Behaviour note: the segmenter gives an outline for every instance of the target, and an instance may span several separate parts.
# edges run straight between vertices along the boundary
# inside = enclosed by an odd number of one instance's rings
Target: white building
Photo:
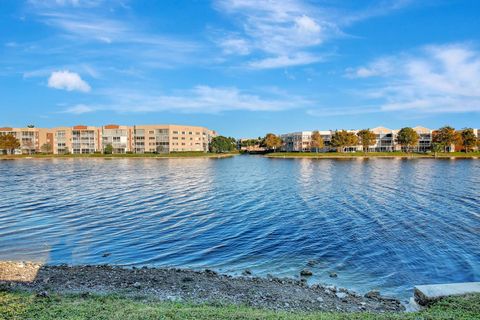
[[[397,139],[398,129],[391,129],[379,126],[370,130],[376,135],[376,140],[374,144],[370,146],[368,151],[373,152],[384,152],[401,151],[402,147],[398,143]],[[289,152],[306,152],[311,151],[311,138],[313,131],[302,131],[279,135],[284,143],[282,150]],[[432,136],[433,130],[419,126],[411,128],[416,131],[419,136],[419,143],[414,149],[414,151],[421,152],[425,152],[430,150],[432,142]],[[336,130],[318,130],[324,141],[324,147],[320,151],[326,152],[335,150],[330,145],[331,139]],[[350,152],[363,151],[363,147],[360,145],[345,147],[344,152]],[[357,134],[359,130],[346,130],[351,133]],[[480,134],[480,132],[475,131],[476,135]]]

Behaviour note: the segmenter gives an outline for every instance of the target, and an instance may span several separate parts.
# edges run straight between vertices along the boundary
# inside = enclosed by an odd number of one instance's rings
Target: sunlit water
[[[480,281],[480,160],[387,159],[357,160],[268,159],[254,156],[239,156],[227,159],[139,159],[89,160],[73,159],[0,161],[0,259],[37,260],[52,264],[114,264],[128,266],[175,266],[185,268],[210,268],[227,273],[238,274],[248,267],[254,274],[296,277],[310,259],[319,260],[310,283],[321,282],[349,288],[362,292],[373,289],[405,299],[411,295],[412,286],[417,284],[474,281]],[[330,271],[338,273],[338,278],[329,278]]]

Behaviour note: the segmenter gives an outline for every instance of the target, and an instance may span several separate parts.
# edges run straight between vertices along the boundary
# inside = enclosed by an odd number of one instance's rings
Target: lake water
[[[323,282],[364,292],[373,289],[404,299],[409,297],[414,284],[473,281],[480,281],[480,160],[387,159],[355,160],[269,159],[258,156],[239,156],[226,159],[69,159],[0,161],[0,260],[36,260],[51,264],[116,264],[126,266],[172,266],[197,269],[210,268],[226,273],[239,274],[248,267],[254,274],[296,277],[310,259],[318,260],[309,283]],[[337,278],[328,277],[332,270],[338,274]]]

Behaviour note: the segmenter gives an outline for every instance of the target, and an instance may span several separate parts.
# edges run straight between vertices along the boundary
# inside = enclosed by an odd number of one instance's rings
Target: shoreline
[[[6,287],[10,290],[21,290],[33,293],[48,292],[58,294],[91,294],[100,295],[119,294],[129,297],[147,297],[159,301],[201,304],[212,304],[245,306],[278,311],[309,312],[320,311],[325,312],[368,312],[377,313],[405,311],[405,308],[398,299],[381,296],[376,290],[361,295],[346,289],[316,284],[309,286],[303,277],[299,280],[290,278],[258,277],[247,273],[243,276],[232,276],[218,273],[212,270],[196,271],[187,269],[167,268],[128,268],[106,265],[53,266],[27,262],[1,261],[0,266],[0,286]]]
[[[401,153],[366,153],[368,154],[358,153],[353,154],[351,153],[306,153],[282,153],[272,153],[263,155],[264,157],[272,159],[373,159],[377,158],[382,159],[432,159],[437,160],[460,159],[470,159],[475,160],[480,159],[480,152],[474,152],[466,154],[458,152],[452,153],[442,153],[435,156],[432,154],[427,154],[415,153],[411,154]]]
[[[153,155],[131,154],[127,155],[123,154],[113,155],[96,154],[88,155],[0,155],[0,160],[37,160],[48,159],[46,160],[55,159],[103,159],[107,160],[118,159],[214,159],[229,158],[238,155],[237,153],[219,154],[201,153],[203,154],[185,154],[183,155],[179,154],[157,155],[158,154]]]

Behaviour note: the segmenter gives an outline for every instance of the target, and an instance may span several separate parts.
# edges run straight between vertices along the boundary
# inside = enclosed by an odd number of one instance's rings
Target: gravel
[[[358,311],[381,312],[397,312],[405,309],[398,300],[381,296],[378,292],[372,292],[364,297],[345,289],[339,289],[333,286],[325,286],[317,284],[309,286],[304,281],[287,278],[244,276],[236,277],[220,274],[212,270],[198,271],[170,268],[126,268],[107,265],[54,266],[44,265],[28,262],[16,262],[0,261],[0,287],[7,287],[11,289],[21,289],[47,296],[49,292],[64,293],[101,294],[115,293],[130,296],[146,296],[163,301],[180,301],[192,303],[202,303],[246,305],[257,308],[264,308],[274,310],[301,311],[334,311],[353,312]]]

